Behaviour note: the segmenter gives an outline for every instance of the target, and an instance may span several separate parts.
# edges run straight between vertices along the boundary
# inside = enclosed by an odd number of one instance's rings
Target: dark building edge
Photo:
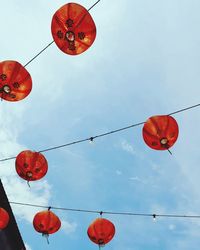
[[[0,207],[4,208],[8,213],[10,217],[10,220],[8,225],[5,229],[1,230],[0,231],[0,250],[26,250],[24,243],[19,230],[14,216],[9,202],[5,191],[2,183],[0,178]]]

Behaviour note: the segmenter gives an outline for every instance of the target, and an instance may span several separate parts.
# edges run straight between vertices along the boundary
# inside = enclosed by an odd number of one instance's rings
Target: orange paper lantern
[[[94,22],[89,12],[84,7],[79,4],[73,3],[68,3],[56,11],[52,19],[51,29],[53,38],[56,44],[63,52],[71,55],[75,55],[80,54],[87,50],[93,43],[95,39],[96,35],[96,27]]]
[[[33,225],[36,231],[43,234],[44,235],[49,236],[47,235],[52,234],[56,232],[60,229],[61,225],[61,221],[60,220],[52,211],[48,210],[40,212],[38,212],[34,217],[33,221]]]
[[[87,231],[87,233],[91,241],[99,245],[100,246],[102,246],[106,244],[111,241],[115,234],[115,227],[113,223],[106,219],[102,218],[98,218],[92,222]]]
[[[0,62],[0,98],[1,98],[8,101],[12,101],[12,102],[21,100],[28,96],[31,91],[32,87],[32,80],[30,75],[26,69],[19,63],[15,61],[2,61],[4,62]]]
[[[8,212],[4,209],[2,208],[0,208],[0,228],[1,230],[7,227],[9,220],[10,219],[9,216]]]
[[[157,150],[166,150],[173,146],[173,145],[176,141],[177,140],[179,131],[177,122],[174,118],[168,115],[162,115],[158,116],[153,116],[148,119],[145,123],[143,129],[143,137],[146,144],[151,148]]]
[[[33,181],[41,179],[43,177],[44,177],[47,172],[48,168],[48,164],[46,159],[41,153],[35,152],[28,150],[24,150],[26,151],[23,151],[17,156],[15,164],[16,166],[16,170],[19,176],[24,179],[28,181]]]

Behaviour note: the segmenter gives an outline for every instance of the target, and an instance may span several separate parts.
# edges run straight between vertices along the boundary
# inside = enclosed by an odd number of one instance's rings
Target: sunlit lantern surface
[[[19,63],[15,61],[2,61],[4,62],[0,62],[0,98],[1,98],[5,100],[15,102],[15,101],[19,101],[23,99],[27,96],[28,96],[31,91],[32,87],[32,80],[30,75],[26,69]]]
[[[93,221],[91,225],[89,227],[87,233],[91,241],[92,241],[100,246],[104,246],[106,244],[111,241],[114,236],[115,232],[115,227],[113,223],[106,219],[102,218],[97,218],[97,219]]]
[[[168,115],[161,115],[159,116],[153,116],[148,119],[145,123],[143,129],[143,137],[146,144],[151,148],[157,150],[166,150],[173,146],[173,145],[176,141],[178,137],[179,130],[178,125],[175,119],[172,117]]]
[[[42,154],[38,152],[34,152],[29,150],[24,150],[26,151],[23,151],[17,156],[15,164],[18,175],[22,178],[28,181],[33,181],[38,180],[45,176],[45,175],[47,172],[48,168],[48,164],[46,159]]]
[[[95,39],[96,35],[96,27],[94,22],[89,12],[82,6],[78,4],[74,3],[68,3],[60,8],[60,9],[56,11],[52,19],[51,29],[54,41],[59,48],[61,50],[65,53],[72,55],[80,54],[87,50],[93,43]]]
[[[0,209],[0,228],[1,230],[7,227],[7,226],[9,222],[9,215],[7,211],[5,209],[1,208]]]
[[[44,210],[46,211],[39,212],[35,215],[33,221],[33,225],[36,231],[43,234],[44,235],[49,236],[47,235],[52,234],[56,232],[60,229],[61,225],[61,222],[57,215],[55,215],[52,211],[48,210]]]

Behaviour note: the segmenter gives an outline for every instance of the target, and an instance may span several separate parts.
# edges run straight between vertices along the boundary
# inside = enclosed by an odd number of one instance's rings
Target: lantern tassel
[[[48,245],[49,243],[49,234],[42,234],[42,236],[46,238],[47,242]]]
[[[29,181],[27,181],[27,184],[29,188],[31,188],[30,185]]]
[[[167,149],[170,154],[172,155],[172,152],[168,149]]]

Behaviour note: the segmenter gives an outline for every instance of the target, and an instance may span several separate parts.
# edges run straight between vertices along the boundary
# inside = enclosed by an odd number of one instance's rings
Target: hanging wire
[[[172,115],[182,112],[187,111],[187,110],[195,108],[200,106],[200,104],[198,104],[182,109],[176,111],[168,114],[168,115]]]
[[[25,67],[27,66],[33,61],[41,54],[49,47],[55,42],[53,41],[51,42],[44,48],[36,55],[23,66]],[[93,4],[88,10],[88,12],[100,2],[100,0],[99,0]]]
[[[23,66],[25,67],[27,66],[33,61],[41,54],[49,47],[55,42],[53,41],[50,43],[44,48],[36,55]]]
[[[200,219],[200,215],[191,215],[173,214],[165,214],[147,213],[142,213],[124,212],[114,212],[110,211],[94,210],[79,209],[71,208],[58,207],[50,206],[46,206],[33,204],[27,203],[16,202],[10,201],[9,203],[14,205],[18,205],[25,206],[41,208],[48,209],[58,210],[76,212],[91,213],[100,214],[101,217],[103,213],[104,214],[113,215],[132,216],[149,217],[151,217],[154,219],[158,218],[158,217],[177,218],[187,218],[196,219]]]
[[[18,205],[33,207],[48,209],[49,209],[49,207],[52,209],[57,210],[69,211],[73,212],[77,212],[92,213],[99,214],[103,211],[92,210],[78,209],[68,208],[58,207],[50,206],[39,205],[27,203],[23,203],[10,201],[9,203],[11,204]]]
[[[58,149],[66,147],[77,144],[88,141],[93,142],[94,140],[94,139],[107,136],[112,134],[117,133],[122,131],[127,130],[131,128],[139,126],[144,124],[146,122],[139,122],[141,123],[137,123],[124,127],[114,130],[104,133],[87,138],[79,140],[78,140],[71,142],[56,146],[43,149],[39,151],[36,151],[41,153]],[[200,104],[197,104],[186,108],[175,111],[167,115],[178,114],[176,113],[184,112],[191,109],[196,108],[200,106]],[[12,156],[14,157],[11,157],[0,159],[0,162],[9,161],[9,160],[16,159],[16,156]],[[168,150],[170,154],[171,154],[171,151]]]
[[[93,4],[88,10],[88,12],[100,2],[100,0],[99,0]]]

